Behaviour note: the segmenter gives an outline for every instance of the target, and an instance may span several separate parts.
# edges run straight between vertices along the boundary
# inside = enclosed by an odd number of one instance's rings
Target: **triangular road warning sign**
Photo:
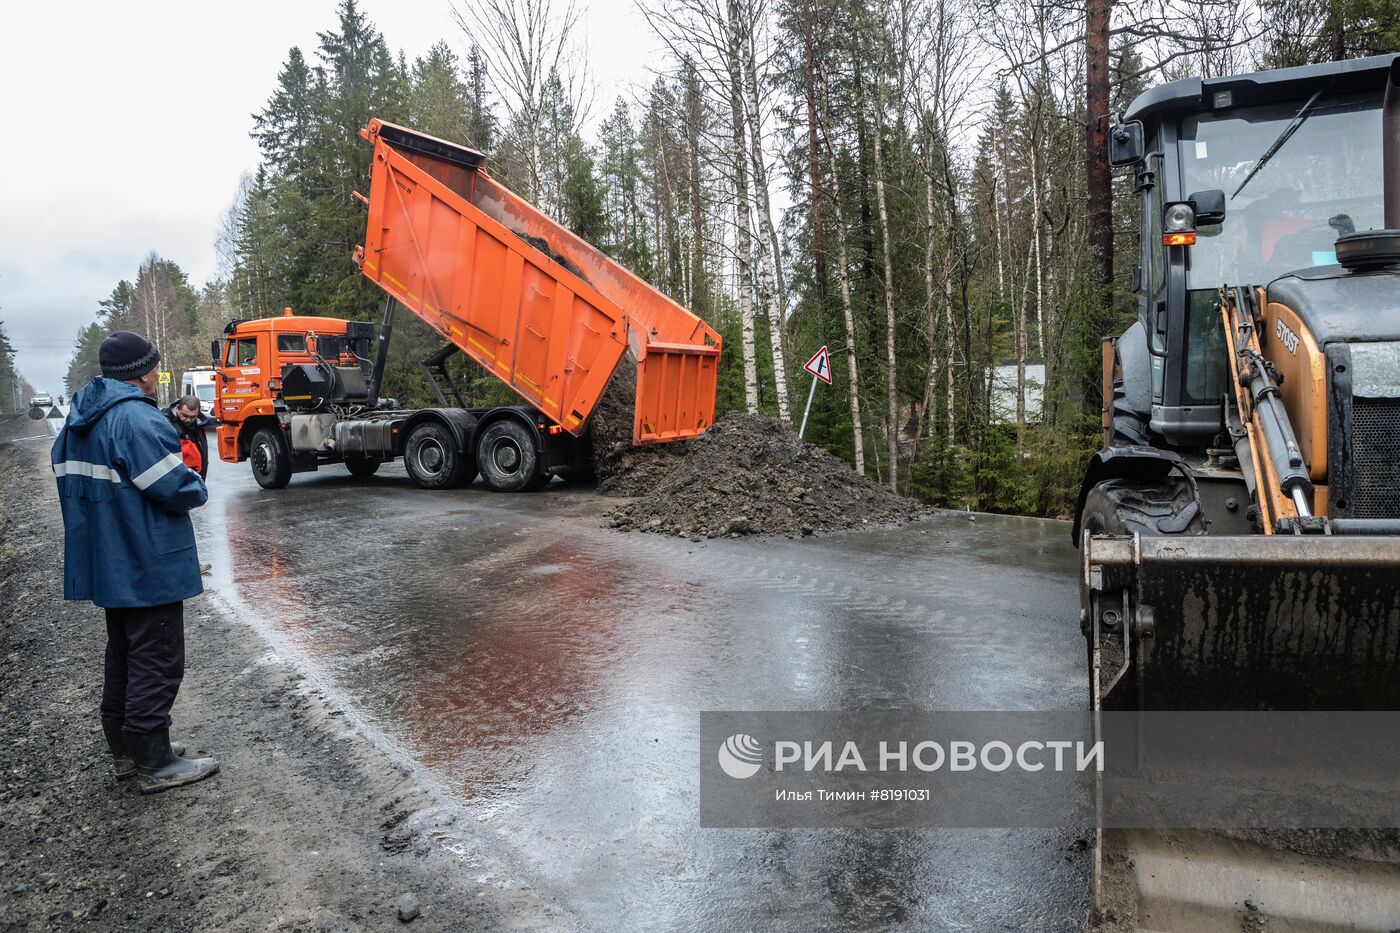
[[[829,351],[827,346],[823,346],[805,365],[803,369],[828,384],[832,384]]]

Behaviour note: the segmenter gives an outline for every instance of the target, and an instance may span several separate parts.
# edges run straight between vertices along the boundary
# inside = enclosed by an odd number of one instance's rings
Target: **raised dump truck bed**
[[[633,440],[642,443],[689,438],[704,432],[713,419],[720,338],[707,324],[490,177],[478,152],[376,119],[361,134],[374,145],[365,245],[355,256],[364,275],[569,433],[579,436],[629,344],[639,362]]]

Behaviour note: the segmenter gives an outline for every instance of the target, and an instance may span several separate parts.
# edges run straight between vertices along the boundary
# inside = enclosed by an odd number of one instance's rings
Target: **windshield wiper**
[[[1313,106],[1329,85],[1324,85],[1315,92],[1303,106],[1279,136],[1258,160],[1245,178],[1231,196],[1231,200],[1238,195],[1252,179],[1269,161],[1311,114]]]

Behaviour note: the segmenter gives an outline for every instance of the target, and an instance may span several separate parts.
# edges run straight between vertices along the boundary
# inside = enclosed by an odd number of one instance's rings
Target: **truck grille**
[[[1352,492],[1350,514],[1358,518],[1400,518],[1400,398],[1374,398],[1354,397],[1352,407],[1354,484]]]

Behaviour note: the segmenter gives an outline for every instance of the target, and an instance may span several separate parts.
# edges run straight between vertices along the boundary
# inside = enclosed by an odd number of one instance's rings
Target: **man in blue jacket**
[[[219,771],[213,758],[187,759],[176,753],[169,740],[170,712],[184,673],[183,600],[203,592],[190,511],[208,499],[204,481],[183,462],[176,433],[155,403],[159,352],[142,335],[117,330],[99,345],[101,374],[73,396],[70,411],[51,453],[65,525],[64,595],[67,600],[88,600],[105,609],[108,636],[101,710],[102,725],[120,777],[136,775],[141,792],[150,793],[198,781]]]

